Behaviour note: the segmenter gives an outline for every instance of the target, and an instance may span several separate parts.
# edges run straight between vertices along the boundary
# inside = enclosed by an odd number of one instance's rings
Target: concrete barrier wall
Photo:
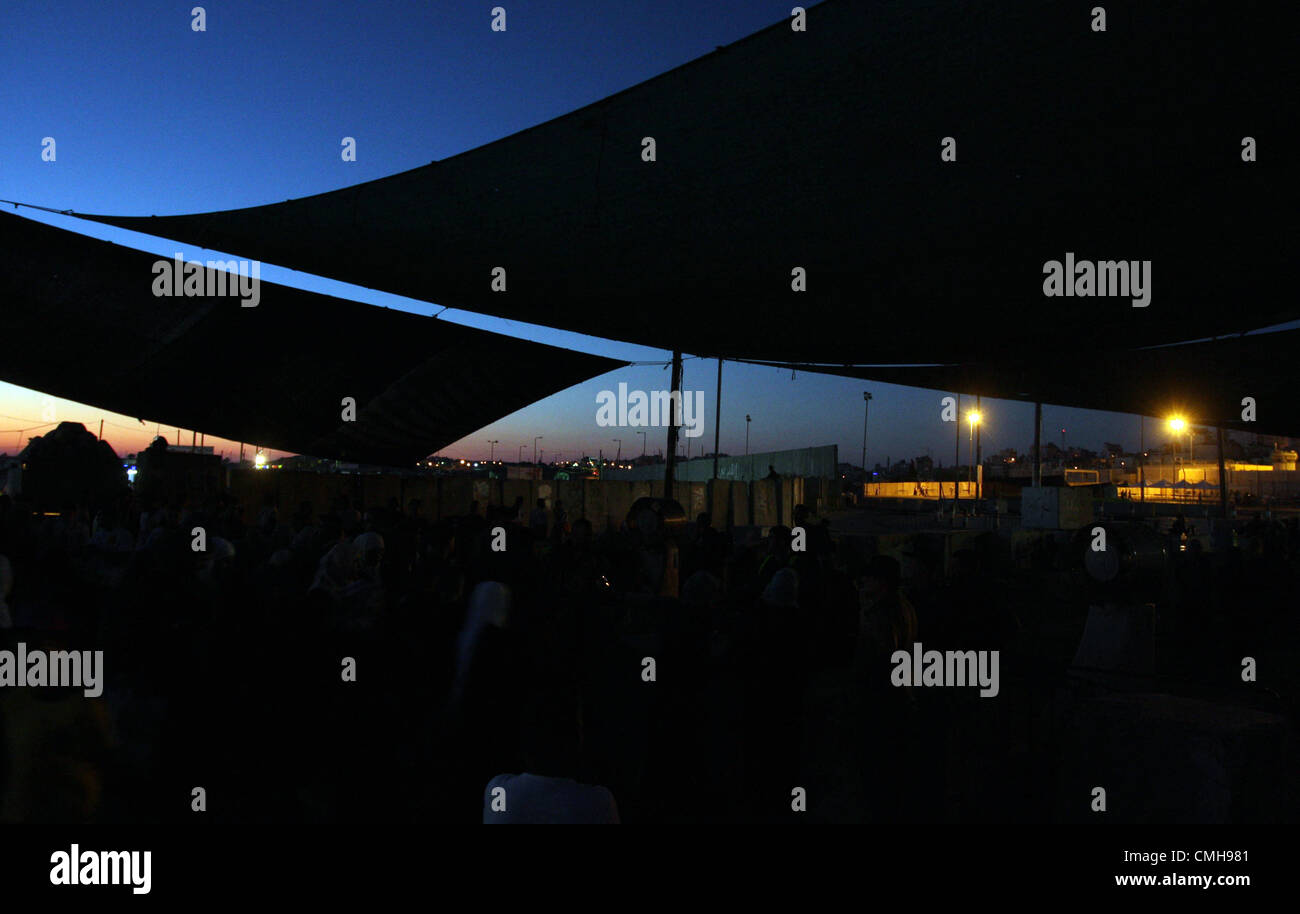
[[[750,483],[752,499],[752,516],[750,520],[750,524],[765,527],[777,524],[776,488],[773,480],[758,480]]]
[[[807,477],[800,480],[803,489],[801,501],[811,509],[820,514],[840,507],[842,503],[841,497],[843,480],[838,478],[828,479],[812,477]]]
[[[635,498],[639,496],[632,483],[611,481],[603,487],[605,491],[605,514],[602,519],[607,527],[611,526],[617,527],[626,516]],[[649,487],[645,486],[641,491],[648,492]]]
[[[524,498],[523,522],[539,498],[546,498],[547,508],[553,510],[556,498],[563,502],[569,522],[585,515],[597,532],[621,526],[636,499],[662,495],[662,483],[650,481],[477,479],[466,476],[418,477],[321,474],[283,470],[230,470],[230,491],[244,509],[246,522],[255,522],[266,496],[271,496],[283,519],[289,519],[305,501],[316,515],[327,513],[338,496],[363,509],[386,506],[395,497],[404,510],[412,498],[421,499],[423,516],[432,519],[466,515],[476,500],[481,514],[491,505],[511,507],[518,496]],[[703,512],[711,512],[715,528],[724,529],[730,525],[767,527],[792,523],[794,504],[807,503],[811,487],[802,479],[788,477],[780,480],[679,482],[675,486],[675,495],[690,522]]]
[[[682,503],[688,520],[693,522],[699,514],[709,510],[708,495],[709,484],[705,482],[693,482],[688,484],[689,490],[689,500],[680,495],[678,500]]]
[[[436,492],[437,506],[429,515],[435,518],[467,514],[473,499],[473,480],[469,478],[446,477],[440,479]]]
[[[750,481],[764,478],[773,466],[779,473],[787,476],[837,478],[837,445],[820,446],[756,453],[746,456],[718,458],[718,478],[738,481]],[[707,457],[684,461],[678,461],[675,468],[675,480],[680,481],[701,482],[713,478],[713,458]],[[607,479],[636,480],[648,479],[662,481],[665,470],[664,464],[654,464],[625,470],[606,469]]]
[[[548,500],[548,507],[554,508],[557,501],[562,504],[569,523],[581,516],[583,509],[583,480],[561,480],[552,483],[553,490],[552,495]]]
[[[711,515],[712,524],[715,529],[725,529],[728,521],[728,512],[730,485],[727,481],[719,480],[706,483],[708,511]]]
[[[746,483],[737,483],[737,494],[738,504],[742,507],[737,517],[736,525],[753,526],[758,523],[755,519],[755,494],[753,485]]]

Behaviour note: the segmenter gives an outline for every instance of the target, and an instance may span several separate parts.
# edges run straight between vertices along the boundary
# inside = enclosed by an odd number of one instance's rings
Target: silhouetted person
[[[545,499],[538,498],[535,508],[530,512],[529,523],[529,527],[535,538],[540,541],[546,538],[548,530],[548,517],[545,504]]]
[[[1176,537],[1180,537],[1188,532],[1188,525],[1185,517],[1180,511],[1171,527],[1171,533]]]
[[[860,582],[861,606],[859,620],[859,663],[861,672],[869,676],[873,687],[880,686],[879,672],[890,667],[889,657],[897,650],[909,650],[918,633],[918,625],[915,610],[901,591],[901,570],[898,562],[890,556],[876,555],[870,559]]]
[[[567,525],[567,513],[561,500],[556,499],[553,511],[554,520],[552,532],[556,540],[560,540],[566,531]]]
[[[754,609],[756,624],[746,674],[745,711],[745,771],[752,810],[763,819],[778,817],[789,811],[790,788],[798,782],[803,731],[802,711],[808,672],[805,630],[799,597],[799,580],[795,570],[783,566],[771,578]]]
[[[919,634],[915,611],[900,590],[901,570],[897,560],[877,554],[870,559],[860,582],[861,606],[855,667],[859,684],[859,748],[865,793],[874,820],[895,820],[900,810],[901,785],[908,770],[911,734],[911,698],[908,689],[891,685],[892,655],[897,650],[909,650]]]

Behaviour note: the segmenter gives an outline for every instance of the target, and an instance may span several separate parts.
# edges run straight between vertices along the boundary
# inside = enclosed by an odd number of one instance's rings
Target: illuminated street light
[[[256,468],[262,468],[266,465],[267,459],[263,453],[259,452],[255,455],[254,461]]]
[[[1174,435],[1174,455],[1177,460],[1177,440],[1185,430],[1188,438],[1188,453],[1187,460],[1194,459],[1193,434],[1194,430],[1190,422],[1180,415],[1173,415],[1168,420],[1168,427]],[[1186,473],[1184,469],[1184,479]]]
[[[968,467],[968,482],[972,481],[972,474],[976,472],[975,467],[976,460],[974,439],[976,427],[981,422],[981,415],[977,410],[972,410],[967,412],[967,417],[970,427],[969,443],[970,451],[970,464]]]

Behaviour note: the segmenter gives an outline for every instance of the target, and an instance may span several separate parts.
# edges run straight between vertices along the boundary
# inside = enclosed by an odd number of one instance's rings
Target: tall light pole
[[[980,413],[976,410],[972,410],[966,415],[970,426],[969,447],[969,456],[971,461],[971,465],[968,469],[968,481],[971,481],[976,458],[975,453],[975,431],[980,422],[981,418]]]
[[[747,413],[745,417],[746,425],[745,454],[748,458],[749,452],[749,435],[751,416]],[[752,458],[747,459],[749,478],[752,482],[753,476],[753,469]]]
[[[538,460],[537,441],[543,440],[544,436],[535,436],[534,441],[534,458],[533,462],[536,466]]]
[[[1224,453],[1224,436],[1222,426],[1216,426],[1217,442],[1217,466],[1220,495],[1220,507],[1223,518],[1228,518],[1228,496],[1226,472]]]
[[[490,446],[490,457],[489,462],[494,464],[494,454],[495,446],[500,440],[489,440]]]
[[[956,398],[956,423],[954,470],[954,502],[953,511],[954,525],[956,521],[957,503],[960,499],[960,478],[959,474],[960,462],[960,417],[961,395],[958,391]]]
[[[864,424],[862,454],[862,466],[865,474],[866,468],[866,457],[867,439],[868,419],[869,403],[872,398],[872,394],[866,391],[863,392],[864,402]]]
[[[618,444],[618,447],[616,457],[616,466],[621,460],[621,439],[617,438],[611,440]]]
[[[674,499],[674,491],[677,456],[681,417],[681,388],[683,367],[680,350],[673,350],[672,356],[669,391],[669,411],[670,417],[667,429],[665,452],[666,460],[664,474],[664,499]]]
[[[522,444],[518,446],[517,464],[522,464],[522,450],[526,445]]]
[[[1145,465],[1145,416],[1140,416],[1140,445],[1138,455],[1138,480],[1140,491],[1140,497],[1141,501],[1145,502],[1145,473],[1144,469]]]
[[[1035,488],[1041,487],[1042,481],[1042,460],[1041,438],[1042,424],[1042,418],[1041,401],[1035,401],[1034,452],[1032,484]]]
[[[1173,434],[1173,444],[1175,467],[1175,477],[1174,481],[1177,481],[1177,444],[1182,431],[1189,425],[1183,417],[1176,415],[1168,418],[1168,427]]]
[[[720,428],[721,402],[722,368],[723,360],[719,356],[717,372],[717,388],[715,400],[715,438],[713,456],[712,474],[711,479],[717,479],[718,475]],[[709,490],[712,491],[712,485]]]
[[[646,431],[643,430],[638,432],[643,438],[643,459],[646,455],[646,451],[647,445],[646,440]]]

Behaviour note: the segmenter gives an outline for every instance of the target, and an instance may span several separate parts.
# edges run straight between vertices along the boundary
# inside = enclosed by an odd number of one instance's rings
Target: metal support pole
[[[680,390],[682,371],[681,351],[674,350],[673,355],[669,396],[670,410],[670,421],[668,429],[664,497],[671,500],[674,496],[674,478],[678,435]]]
[[[1224,518],[1228,518],[1228,500],[1224,451],[1224,437],[1222,427],[1216,427],[1217,435],[1217,453],[1221,510]]]
[[[715,402],[715,444],[713,457],[712,478],[718,478],[718,473],[721,402],[722,372],[723,360],[719,356],[717,371],[717,388]]]
[[[868,427],[869,403],[873,396],[868,392],[864,391],[864,424],[862,454],[862,465],[865,476],[867,468],[866,458]],[[870,481],[869,476],[866,481]]]
[[[954,520],[956,515],[956,503],[960,498],[960,477],[959,473],[960,461],[960,434],[961,414],[960,407],[962,394],[958,393],[956,403],[957,403],[956,416],[956,438],[954,468]]]
[[[1041,466],[1041,453],[1042,402],[1035,402],[1034,454],[1033,459],[1033,474],[1032,483],[1033,487],[1041,487],[1042,483]]]

